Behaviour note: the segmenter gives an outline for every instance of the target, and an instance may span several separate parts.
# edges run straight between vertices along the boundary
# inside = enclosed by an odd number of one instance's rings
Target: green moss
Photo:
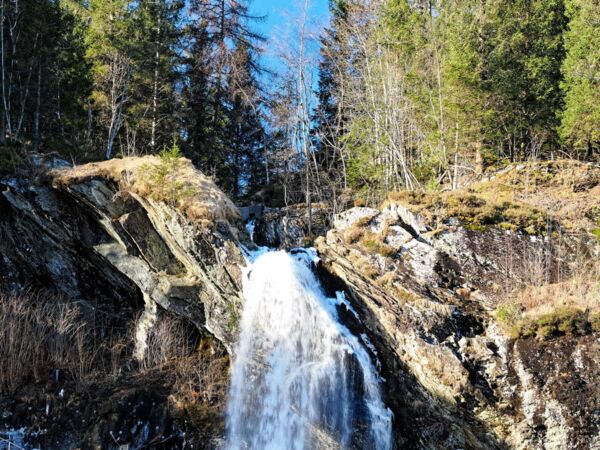
[[[499,306],[496,311],[496,318],[500,321],[511,326],[518,324],[522,317],[522,307],[520,304],[511,302]]]
[[[591,315],[589,319],[590,325],[592,332],[599,333],[600,333],[600,313],[595,313]]]
[[[536,319],[528,320],[520,324],[518,335],[522,338],[530,338],[535,337],[546,340],[561,336],[578,336],[587,334],[591,329],[591,325],[586,316],[585,312],[576,308],[566,307],[562,307],[553,312],[543,315]]]
[[[500,228],[505,230],[514,232],[518,231],[518,227],[514,224],[507,222],[502,222],[497,225],[500,227]]]
[[[531,317],[523,316],[523,309],[521,305],[517,303],[507,303],[498,307],[495,314],[497,319],[512,338],[517,339],[521,338],[524,339],[534,338],[547,340],[562,336],[580,336],[588,334],[590,332],[600,332],[600,313],[595,313],[588,317],[587,313],[580,309],[572,307],[561,307],[550,313],[545,314],[538,317]]]
[[[226,308],[229,317],[228,320],[227,325],[228,331],[232,332],[233,331],[237,329],[239,324],[239,317],[236,309],[233,303],[227,303]]]
[[[472,231],[483,232],[488,230],[489,228],[490,227],[477,223],[469,223],[464,225],[465,228]]]

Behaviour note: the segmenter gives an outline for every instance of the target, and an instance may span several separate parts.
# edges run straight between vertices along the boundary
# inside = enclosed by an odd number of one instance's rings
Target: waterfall
[[[241,331],[234,362],[230,394],[227,411],[227,449],[277,450],[356,449],[391,450],[391,412],[382,402],[379,385],[379,377],[364,344],[338,321],[337,306],[345,300],[340,292],[337,298],[328,298],[310,268],[309,254],[305,251],[290,254],[285,252],[267,252],[263,249],[255,254],[256,258],[248,268],[244,285],[245,305],[240,324]]]

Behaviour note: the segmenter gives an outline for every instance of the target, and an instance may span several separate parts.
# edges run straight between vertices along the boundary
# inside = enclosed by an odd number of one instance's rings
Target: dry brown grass
[[[176,380],[175,384],[177,388],[175,398],[187,407],[203,405],[214,407],[220,409],[224,407],[229,381],[229,357],[223,349],[216,350],[209,344],[203,347],[201,342],[201,346],[195,354],[190,357],[178,359],[175,368]]]
[[[531,252],[525,256],[525,264],[530,261],[529,271],[522,268],[525,277],[506,279],[508,291],[512,285],[512,291],[507,292],[507,300],[500,304],[496,310],[496,315],[506,331],[513,337],[536,337],[544,339],[562,335],[576,335],[591,332],[600,332],[600,262],[595,257],[583,256],[577,259],[564,277],[559,273],[552,276],[548,263],[552,256],[536,255],[536,252]],[[516,274],[520,270],[514,270]]]
[[[439,193],[407,192],[390,193],[388,202],[401,204],[420,214],[433,226],[448,217],[456,217],[468,226],[478,229],[490,226],[498,226],[506,229],[523,231],[530,234],[543,234],[549,223],[558,222],[566,232],[576,232],[583,230],[590,232],[600,228],[600,167],[581,162],[564,160],[560,161],[536,162],[511,166],[483,180],[456,191]]]
[[[416,302],[422,299],[416,294],[411,292],[402,286],[395,272],[391,271],[385,273],[375,280],[375,284],[397,300],[401,302]]]
[[[179,158],[176,163],[164,170],[164,162],[159,156],[145,156],[143,157],[130,157],[83,165],[68,169],[53,170],[49,173],[55,185],[64,186],[83,183],[92,179],[98,178],[111,180],[117,183],[122,191],[129,192],[158,201],[167,203],[177,207],[186,218],[198,222],[206,221],[213,223],[224,221],[234,223],[241,218],[238,209],[224,193],[208,178],[195,168],[190,160],[183,158]],[[157,182],[156,173],[164,171],[161,182]]]
[[[348,255],[348,259],[352,264],[355,270],[367,278],[371,279],[375,279],[379,274],[379,270],[366,258],[357,251],[353,251]]]
[[[525,310],[525,316],[529,316],[534,317],[549,313],[561,307],[571,307],[583,310],[596,311],[600,311],[600,274],[596,268],[595,270],[588,273],[581,273],[576,275],[569,280],[558,283],[527,287],[516,293],[514,297],[522,305]]]
[[[356,226],[352,226],[344,230],[343,238],[346,243],[350,244],[354,244],[358,242],[363,236],[365,231],[363,228]]]
[[[90,371],[93,365],[94,354],[90,350],[90,337],[86,328],[79,307],[47,294],[28,292],[18,295],[0,295],[0,392],[10,393],[29,380],[38,381],[46,379],[52,370],[59,368],[68,371],[70,375],[76,379],[83,379]]]
[[[370,231],[365,231],[362,235],[359,241],[360,243],[367,252],[373,254],[373,253],[378,254],[385,257],[390,257],[396,254],[396,250],[390,246],[385,243],[385,234],[383,233],[378,234]]]
[[[186,358],[180,358],[175,361],[172,368],[174,375],[173,383],[174,389],[170,397],[170,406],[173,412],[191,423],[195,430],[202,435],[213,436],[224,431],[224,415],[229,384],[229,376],[230,362],[227,353],[211,339],[205,338],[200,343],[198,350],[192,355]]]
[[[481,231],[489,227],[496,227],[533,234],[545,234],[550,217],[542,211],[523,202],[509,200],[505,197],[500,195],[485,195],[469,190],[459,190],[450,192],[436,193],[412,192],[395,192],[390,194],[388,202],[402,205],[422,216],[429,225],[435,229],[441,226],[450,217],[458,219],[462,224],[468,228]]]
[[[346,229],[343,233],[344,242],[351,245],[360,245],[367,253],[374,254],[378,254],[385,257],[391,257],[396,253],[395,249],[384,242],[389,232],[389,224],[386,224],[381,232],[377,233],[371,231],[368,227],[373,217],[363,217]]]
[[[150,329],[146,337],[146,346],[142,360],[139,361],[141,369],[148,369],[162,367],[176,359],[186,357],[193,353],[196,340],[194,330],[190,328],[189,323],[182,319],[166,313],[161,312],[157,321]],[[135,329],[140,325],[136,322]],[[135,331],[130,334],[135,336]]]
[[[590,231],[598,227],[598,219],[600,219],[600,166],[577,161],[561,160],[560,161],[538,162],[512,167],[498,174],[491,180],[478,183],[472,186],[475,191],[490,195],[501,195],[533,206],[558,218],[566,229],[570,231],[577,231],[582,230]]]

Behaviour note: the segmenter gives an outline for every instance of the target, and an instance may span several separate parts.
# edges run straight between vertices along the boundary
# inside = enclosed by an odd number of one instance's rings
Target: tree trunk
[[[10,124],[9,101],[7,97],[6,86],[5,50],[4,27],[5,1],[2,0],[1,4],[0,19],[0,48],[2,91],[4,113],[2,123],[3,123],[2,144],[6,144],[6,134],[8,131],[8,139],[10,143],[12,133]]]
[[[41,96],[42,74],[42,66],[41,61],[38,66],[37,92],[36,99],[36,108],[34,116],[34,135],[33,146],[35,151],[38,152],[40,148],[41,135],[40,128],[41,102]]]
[[[157,11],[157,24],[155,44],[155,60],[154,77],[153,90],[152,109],[151,140],[150,145],[153,151],[155,151],[156,143],[157,113],[159,82],[160,54],[160,47],[161,19],[160,13],[158,9],[160,2],[159,0],[156,1]]]

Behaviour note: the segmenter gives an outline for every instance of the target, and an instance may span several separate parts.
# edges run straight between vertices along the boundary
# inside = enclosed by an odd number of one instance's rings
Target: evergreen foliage
[[[250,14],[250,0],[5,0],[0,5],[0,121],[4,171],[26,160],[27,151],[60,153],[77,161],[159,152],[176,137],[184,154],[234,198],[249,199],[255,192],[284,203],[325,201],[338,210],[358,201],[375,204],[393,190],[436,190],[443,185],[456,189],[462,181],[505,162],[568,156],[596,160],[600,149],[600,9],[597,0],[375,0],[330,0],[330,23],[320,36],[320,58],[316,62],[308,50],[312,38],[308,32],[306,10],[293,42],[281,58],[281,71],[267,90],[260,61],[262,37],[253,30],[260,18]],[[318,82],[312,82],[314,68],[318,68]]]
[[[568,29],[565,35],[565,44],[567,55],[562,66],[564,78],[561,87],[565,97],[565,108],[560,113],[561,119],[560,134],[566,145],[589,158],[600,152],[600,3],[592,0],[566,0],[566,13],[570,20]]]

